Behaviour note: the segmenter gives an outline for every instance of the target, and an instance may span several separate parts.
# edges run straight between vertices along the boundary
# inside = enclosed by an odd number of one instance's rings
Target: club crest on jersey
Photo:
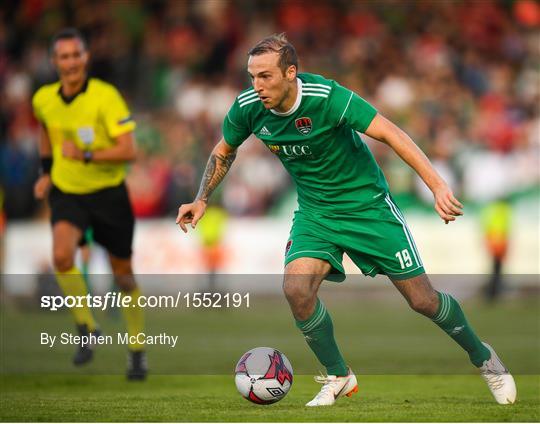
[[[286,245],[285,254],[286,256],[289,253],[291,246],[292,248],[293,240],[289,240]]]
[[[295,125],[297,129],[300,133],[304,135],[308,135],[311,131],[312,129],[312,122],[311,118],[307,117],[302,117],[295,120]]]

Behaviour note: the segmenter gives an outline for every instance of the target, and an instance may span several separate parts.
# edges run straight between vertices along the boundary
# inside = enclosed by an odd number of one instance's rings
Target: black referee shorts
[[[88,194],[72,194],[63,192],[55,186],[52,187],[49,196],[49,203],[51,210],[51,221],[52,225],[59,221],[67,221],[78,227],[84,233],[88,227],[92,227],[95,241],[107,249],[109,253],[116,257],[126,259],[131,257],[134,228],[134,217],[125,182],[117,186],[107,188]]]

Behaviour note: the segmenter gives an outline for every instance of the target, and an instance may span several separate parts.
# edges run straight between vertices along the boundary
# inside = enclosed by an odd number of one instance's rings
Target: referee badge
[[[78,136],[83,143],[83,144],[87,146],[92,144],[94,140],[95,136],[93,127],[81,127],[76,130],[78,131],[77,132]]]

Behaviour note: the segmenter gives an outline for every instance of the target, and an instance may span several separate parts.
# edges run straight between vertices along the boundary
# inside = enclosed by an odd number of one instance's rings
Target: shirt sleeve
[[[41,93],[42,93],[41,89],[36,92],[32,98],[32,106],[34,115],[38,121],[44,124],[44,119],[41,110]]]
[[[105,123],[106,131],[111,138],[114,138],[120,135],[135,130],[136,125],[125,102],[118,91],[113,87],[111,87],[110,92],[104,97],[104,101],[102,106],[103,122]]]
[[[373,106],[361,97],[352,91],[333,81],[333,87],[330,99],[330,114],[336,126],[348,125],[355,130],[361,132],[365,132],[378,112]]]
[[[251,135],[251,131],[246,120],[243,115],[237,100],[236,100],[225,117],[223,122],[222,129],[224,139],[226,143],[233,147],[238,147]]]

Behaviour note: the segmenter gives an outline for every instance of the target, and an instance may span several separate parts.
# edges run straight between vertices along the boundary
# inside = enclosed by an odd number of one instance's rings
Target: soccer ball
[[[267,347],[257,347],[245,353],[240,359],[235,368],[235,381],[237,389],[244,398],[254,403],[264,405],[274,403],[284,398],[290,389],[293,381],[293,370],[289,361],[285,355],[279,351],[275,349]]]

